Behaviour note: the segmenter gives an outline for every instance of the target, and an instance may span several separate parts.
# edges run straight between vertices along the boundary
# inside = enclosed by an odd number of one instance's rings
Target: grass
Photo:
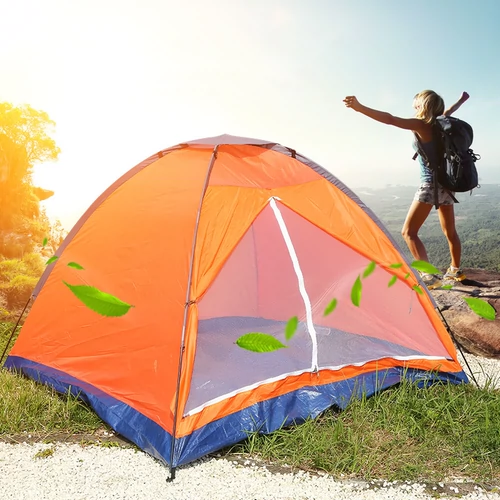
[[[52,389],[27,378],[0,368],[0,437],[13,436],[25,433],[48,436],[55,434],[93,434],[96,430],[106,427],[96,414],[86,405],[70,394],[61,395]],[[0,355],[3,351],[7,341],[11,334],[14,324],[8,323],[0,323]],[[14,343],[15,335],[9,347]]]
[[[460,477],[477,481],[500,482],[500,391],[491,387],[478,389],[474,384],[460,385],[436,384],[425,389],[418,389],[415,384],[404,380],[400,385],[372,397],[353,401],[344,412],[327,411],[316,420],[309,420],[299,425],[277,431],[270,435],[250,434],[247,440],[223,451],[224,454],[242,454],[261,457],[274,463],[312,470],[322,470],[336,477],[352,477],[368,479],[441,481],[451,477]],[[71,395],[59,395],[52,390],[31,380],[0,369],[0,438],[25,433],[50,435],[60,433],[86,435],[107,427],[91,409]],[[0,324],[0,346],[2,350],[13,326]]]
[[[301,468],[321,470],[338,477],[352,476],[368,479],[440,481],[450,477],[463,477],[480,481],[498,481],[500,477],[500,392],[491,388],[478,389],[471,384],[465,385],[437,384],[422,390],[412,383],[404,380],[398,387],[387,390],[373,397],[355,401],[343,412],[328,411],[315,421],[309,420],[298,426],[280,430],[270,435],[251,434],[248,440],[229,449],[230,453],[243,453],[261,457],[277,464],[285,464]]]

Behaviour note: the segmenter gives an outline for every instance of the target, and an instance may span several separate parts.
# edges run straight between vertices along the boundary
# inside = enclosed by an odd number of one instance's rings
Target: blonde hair
[[[416,117],[427,123],[432,123],[436,117],[442,115],[444,112],[444,102],[441,96],[440,96],[435,92],[431,90],[425,90],[416,94],[414,98],[418,106],[417,110]]]

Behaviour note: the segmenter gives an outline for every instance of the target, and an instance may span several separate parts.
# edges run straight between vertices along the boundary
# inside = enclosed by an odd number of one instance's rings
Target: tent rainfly
[[[399,383],[405,377],[424,385],[436,380],[468,384],[452,341],[425,286],[418,293],[413,287],[422,285],[421,279],[376,215],[334,175],[292,149],[273,142],[225,135],[183,143],[152,155],[119,178],[90,206],[56,251],[57,260],[48,265],[32,295],[32,308],[4,365],[62,391],[79,395],[116,431],[168,466],[173,479],[177,467],[246,438],[250,432],[270,433],[282,426],[313,418],[333,406],[344,409],[351,399],[371,394]],[[119,318],[100,315],[82,303],[66,285],[91,285],[134,306]],[[269,352],[253,352],[235,343],[241,336],[254,332],[272,335],[286,347]],[[298,320],[293,338],[285,337],[285,326],[295,316]],[[350,295],[357,280],[360,301],[357,306]],[[338,301],[334,312],[324,314],[334,298]],[[83,269],[67,266],[76,261]],[[370,265],[373,273],[363,277]]]

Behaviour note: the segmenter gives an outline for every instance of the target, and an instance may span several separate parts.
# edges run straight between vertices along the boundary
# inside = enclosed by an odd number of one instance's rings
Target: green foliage
[[[32,186],[32,170],[36,163],[56,160],[60,152],[54,141],[46,132],[55,124],[45,112],[35,110],[29,106],[15,107],[9,103],[0,103],[0,190],[2,194],[0,198],[0,255],[10,258],[18,257],[35,250],[36,242],[51,232],[51,224],[44,210],[40,208],[40,199],[49,197],[53,192]]]
[[[0,260],[0,296],[3,298],[5,309],[13,312],[23,307],[28,300],[44,269],[43,261],[40,255],[36,253],[25,254],[22,259],[6,259]]]
[[[4,137],[3,149],[5,154],[14,151],[23,151],[23,159],[29,167],[38,162],[52,161],[57,159],[60,151],[55,142],[47,133],[47,129],[54,127],[55,123],[46,112],[37,110],[28,105],[16,106],[8,102],[0,103],[0,136]]]
[[[324,316],[326,316],[332,313],[335,309],[337,305],[338,301],[337,299],[333,299],[324,310]]]
[[[67,265],[72,268],[79,270],[83,270],[85,268],[79,264],[75,262],[69,262]]]
[[[464,301],[466,301],[470,308],[479,316],[491,321],[495,320],[496,313],[494,308],[487,302],[481,299],[472,297],[463,297]]]
[[[285,327],[285,339],[288,341],[294,336],[298,327],[299,321],[297,316],[293,316],[295,317],[290,318]]]
[[[365,279],[366,278],[375,271],[376,267],[376,263],[373,261],[371,261],[366,268],[363,273],[363,276],[361,276]]]
[[[27,302],[38,280],[37,278],[24,275],[19,275],[14,278],[4,285],[0,285],[0,289],[4,290],[8,309],[14,309],[23,305]]]
[[[112,295],[102,291],[92,286],[84,285],[73,285],[63,282],[80,301],[85,304],[88,308],[101,315],[111,317],[124,316],[133,306],[124,302],[118,298]]]
[[[267,352],[271,352],[288,347],[274,337],[268,334],[257,332],[252,332],[241,336],[237,339],[236,344],[240,347],[249,351],[262,353]]]
[[[351,300],[354,305],[358,307],[360,306],[360,304],[362,293],[362,283],[360,277],[358,276],[355,281],[351,290]]]
[[[438,274],[441,272],[436,267],[426,261],[416,260],[411,263],[413,268],[419,271],[420,271],[431,274]]]

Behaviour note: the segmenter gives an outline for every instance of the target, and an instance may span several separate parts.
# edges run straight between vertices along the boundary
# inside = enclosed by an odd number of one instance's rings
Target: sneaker
[[[453,270],[449,267],[443,278],[445,279],[459,281],[465,280],[466,276],[460,268]]]
[[[426,287],[430,290],[441,286],[442,285],[442,281],[441,280],[438,276],[430,274],[425,274],[427,275],[422,275],[422,280]]]

